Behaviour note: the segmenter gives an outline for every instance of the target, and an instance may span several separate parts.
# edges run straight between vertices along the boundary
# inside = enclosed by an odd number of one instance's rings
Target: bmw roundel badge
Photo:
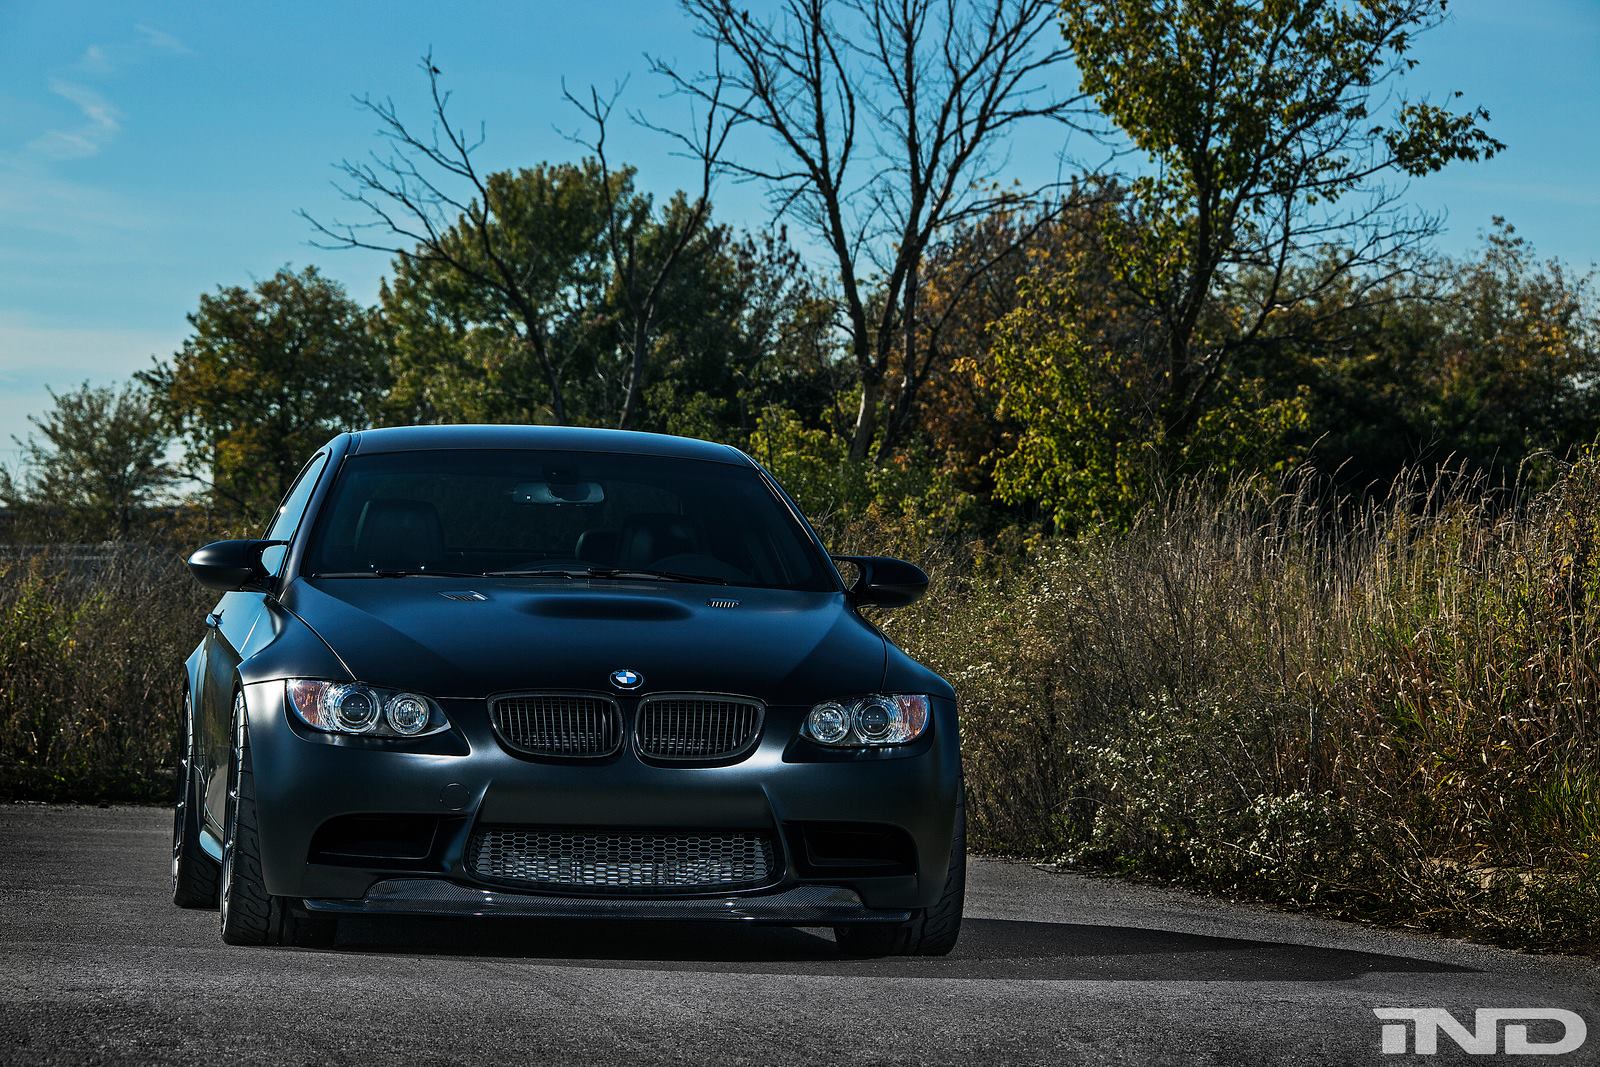
[[[642,675],[632,669],[624,668],[613,671],[610,676],[611,683],[620,690],[633,690],[639,688],[644,680]]]

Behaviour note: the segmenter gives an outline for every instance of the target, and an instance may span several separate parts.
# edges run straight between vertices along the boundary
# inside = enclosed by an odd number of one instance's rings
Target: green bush
[[[762,413],[748,443],[748,452],[772,472],[819,529],[838,529],[844,522],[865,520],[873,527],[890,523],[901,529],[908,523],[935,524],[945,530],[971,525],[981,508],[975,497],[957,488],[950,472],[916,449],[902,453],[879,465],[850,461],[847,440],[825,429],[807,427],[793,411],[773,406]]]

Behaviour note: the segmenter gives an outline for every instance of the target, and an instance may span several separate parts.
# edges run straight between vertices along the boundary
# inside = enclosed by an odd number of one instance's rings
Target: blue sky
[[[281,265],[316,262],[360,299],[371,299],[387,263],[378,255],[318,251],[296,209],[338,216],[331,164],[374,146],[373,122],[352,104],[352,93],[388,94],[413,115],[423,107],[417,57],[430,45],[455,97],[455,114],[488,124],[483,160],[490,168],[578,155],[560,131],[578,124],[560,99],[561,83],[609,86],[631,75],[623,102],[667,123],[682,112],[643,68],[645,51],[694,65],[704,52],[671,0],[590,0],[586,3],[281,3],[251,5],[113,0],[85,3],[8,0],[0,10],[0,408],[0,462],[14,460],[11,435],[27,433],[26,416],[46,405],[45,387],[118,380],[179,346],[200,292],[269,275]],[[1457,0],[1450,22],[1418,43],[1415,87],[1439,95],[1456,87],[1492,111],[1494,131],[1510,148],[1492,163],[1458,167],[1413,184],[1410,196],[1420,206],[1448,212],[1447,251],[1469,251],[1494,214],[1505,215],[1543,253],[1584,267],[1600,259],[1600,7],[1598,0]],[[615,154],[640,164],[645,186],[663,192],[692,182],[692,172],[659,136],[618,126]],[[764,219],[764,200],[749,186],[723,186],[716,197],[721,218],[754,226]],[[1048,166],[1057,145],[1028,143],[1013,152],[1018,170]]]

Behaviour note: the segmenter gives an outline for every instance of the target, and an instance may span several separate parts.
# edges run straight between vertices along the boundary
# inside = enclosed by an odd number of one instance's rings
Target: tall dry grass
[[[0,797],[58,800],[166,800],[173,794],[182,662],[199,638],[206,606],[214,599],[193,583],[176,549],[143,546],[94,545],[7,549],[0,557]]]
[[[1045,544],[1020,567],[997,575],[992,561],[920,544],[936,574],[929,601],[882,619],[887,633],[952,679],[961,695],[973,841],[989,849],[1177,880],[1218,890],[1542,948],[1600,950],[1600,751],[1596,744],[1596,700],[1600,693],[1600,459],[1589,455],[1541,493],[1491,493],[1468,478],[1445,475],[1403,486],[1384,503],[1349,514],[1323,500],[1309,477],[1283,491],[1248,482],[1217,493],[1192,487],[1142,514],[1132,529]]]

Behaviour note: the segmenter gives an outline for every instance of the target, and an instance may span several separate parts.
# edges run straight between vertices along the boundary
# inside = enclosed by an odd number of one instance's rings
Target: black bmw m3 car
[[[762,467],[733,447],[670,436],[572,428],[438,425],[341,434],[309,459],[262,539],[214,542],[188,561],[199,581],[222,591],[204,638],[185,664],[184,749],[171,860],[175,903],[220,909],[222,939],[232,943],[328,944],[341,916],[384,914],[730,921],[832,927],[843,951],[865,954],[946,954],[958,939],[964,888],[964,804],[955,695],[949,684],[891,643],[859,610],[912,604],[928,581],[915,565],[885,557],[831,557],[794,503]]]

